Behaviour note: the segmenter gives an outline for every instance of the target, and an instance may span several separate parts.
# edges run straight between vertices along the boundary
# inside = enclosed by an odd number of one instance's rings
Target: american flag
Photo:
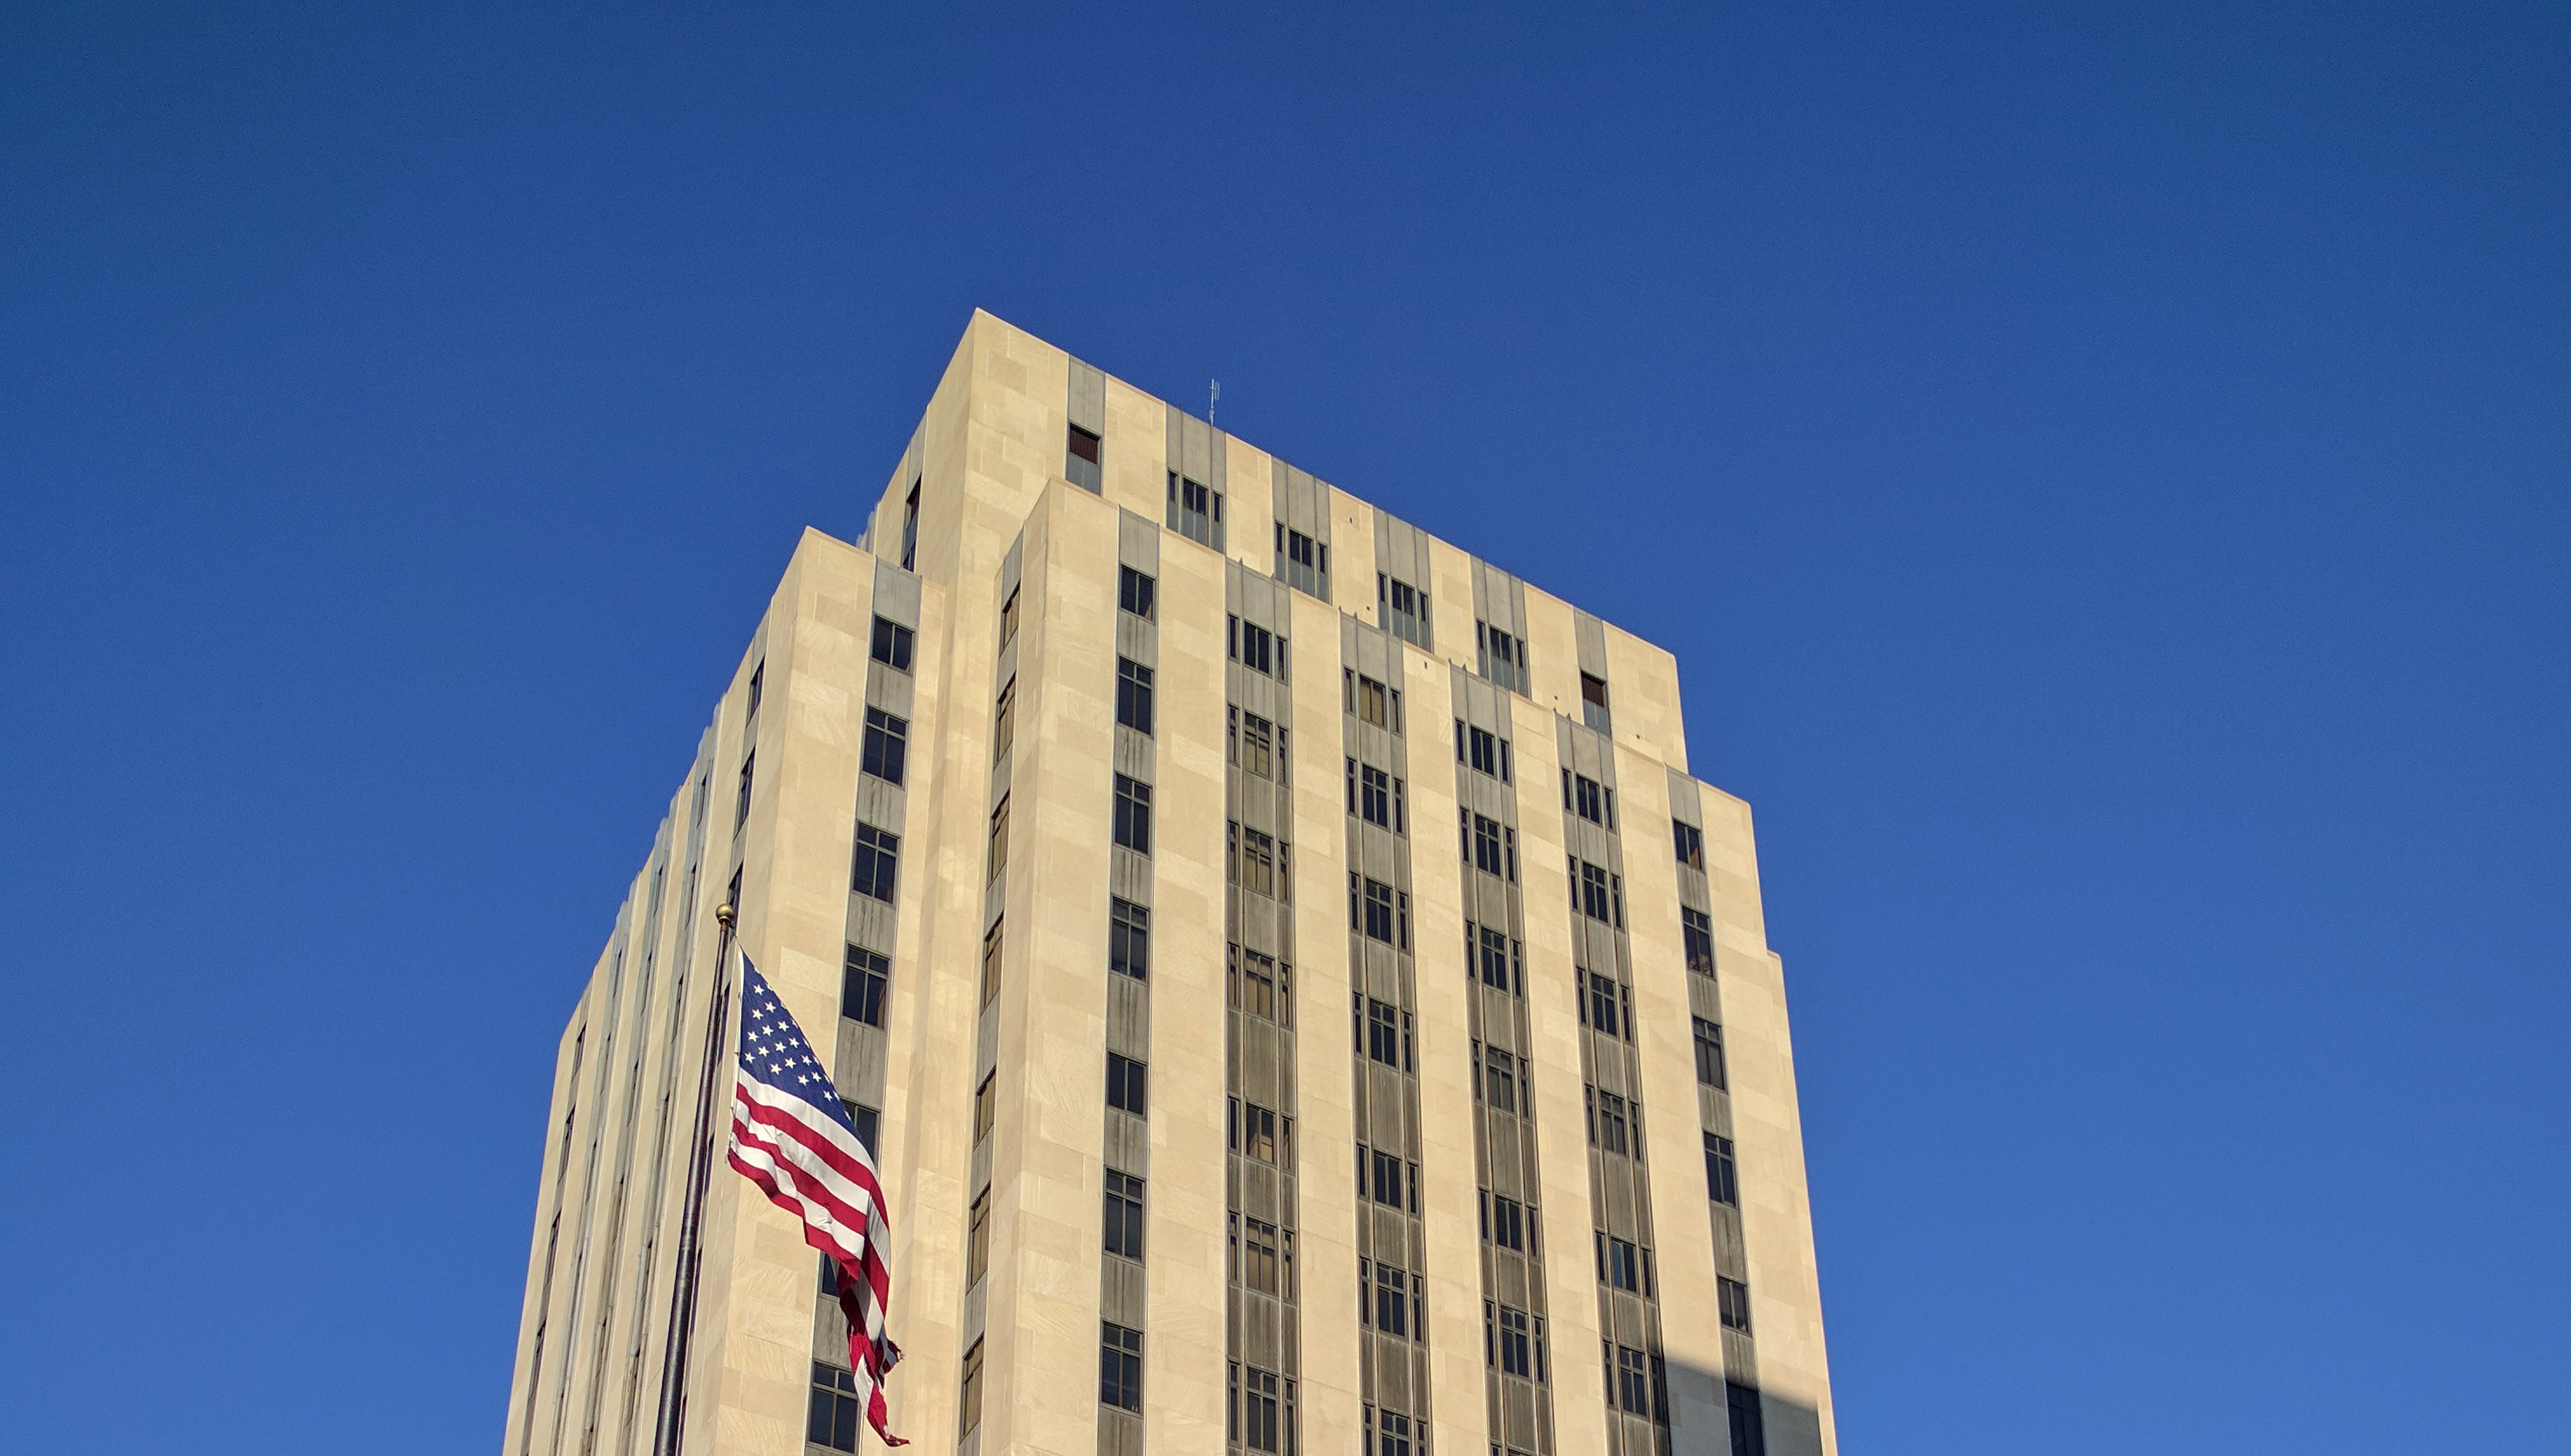
[[[887,1409],[881,1382],[901,1354],[883,1330],[890,1281],[883,1256],[889,1236],[876,1170],[830,1080],[796,1023],[745,954],[743,1015],[728,1162],[803,1224],[805,1240],[836,1263],[838,1297],[850,1327],[849,1358],[870,1426],[888,1447],[907,1444],[887,1431]]]

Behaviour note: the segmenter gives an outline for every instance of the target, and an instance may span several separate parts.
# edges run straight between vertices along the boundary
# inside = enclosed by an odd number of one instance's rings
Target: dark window
[[[1590,918],[1606,921],[1612,917],[1608,873],[1604,868],[1575,858],[1572,862],[1572,886],[1575,908]]]
[[[1370,878],[1363,878],[1351,874],[1352,920],[1367,938],[1389,943],[1395,942],[1394,892],[1390,886]]]
[[[813,1362],[806,1442],[842,1452],[853,1452],[856,1448],[856,1436],[861,1407],[853,1372],[817,1361]]]
[[[988,1255],[988,1232],[989,1191],[987,1187],[974,1200],[968,1212],[967,1274],[967,1289],[980,1282],[987,1269]]]
[[[851,892],[888,902],[894,899],[899,841],[899,836],[861,821],[855,825]]]
[[[1191,539],[1219,550],[1223,550],[1223,495],[1204,484],[1171,471],[1168,475],[1168,526]]]
[[[902,673],[911,672],[915,634],[911,629],[878,616],[873,619],[871,646],[871,659]]]
[[[1403,797],[1402,785],[1384,770],[1357,762],[1352,758],[1346,760],[1347,774],[1346,790],[1347,810],[1368,822],[1400,832],[1406,828],[1400,802]]]
[[[1504,1374],[1533,1379],[1537,1378],[1528,1312],[1507,1305],[1486,1303],[1486,1361],[1496,1365]]]
[[[1065,478],[1094,493],[1103,490],[1102,441],[1098,434],[1072,423],[1067,429]]]
[[[1326,595],[1328,547],[1279,521],[1277,525],[1277,549],[1281,560],[1280,573],[1289,586],[1314,595]]]
[[[1246,773],[1265,778],[1283,778],[1277,769],[1282,767],[1276,752],[1284,737],[1270,721],[1253,714],[1241,714],[1235,709],[1237,723],[1234,756]]]
[[[1389,728],[1394,726],[1391,706],[1394,696],[1384,685],[1366,676],[1351,674],[1348,680],[1348,710],[1368,725]]]
[[[1234,881],[1259,894],[1280,897],[1282,852],[1271,835],[1261,831],[1243,828],[1235,822],[1228,827]]]
[[[1498,820],[1479,814],[1471,814],[1471,861],[1477,869],[1493,875],[1506,877],[1506,868],[1503,856],[1502,827]]]
[[[1476,951],[1481,978],[1486,984],[1514,994],[1523,991],[1523,979],[1518,970],[1520,960],[1516,944],[1497,928],[1467,926],[1468,957],[1474,956]]]
[[[1728,1089],[1728,1072],[1720,1027],[1706,1018],[1693,1018],[1695,1055],[1697,1079],[1700,1083],[1720,1089]]]
[[[1394,635],[1425,649],[1430,648],[1430,607],[1427,595],[1410,584],[1379,572],[1378,579],[1379,625]]]
[[[1148,735],[1154,731],[1154,670],[1119,657],[1116,697],[1117,722],[1122,726]]]
[[[1728,1381],[1726,1385],[1731,1456],[1766,1456],[1763,1415],[1760,1392],[1756,1388]]]
[[[845,946],[840,1016],[871,1026],[881,1027],[888,980],[889,960],[881,954],[850,944]]]
[[[1286,970],[1266,954],[1246,951],[1234,944],[1230,949],[1230,998],[1232,1006],[1283,1026],[1290,1023],[1290,989]]]
[[[1365,1001],[1364,1043],[1371,1058],[1382,1064],[1405,1070],[1411,1067],[1411,1016],[1392,1005],[1369,998]]]
[[[1360,1192],[1374,1202],[1398,1209],[1412,1208],[1412,1199],[1415,1195],[1414,1181],[1407,1177],[1408,1164],[1397,1154],[1358,1147]]]
[[[983,1341],[977,1339],[964,1357],[959,1405],[959,1434],[969,1434],[978,1427],[981,1412]]]
[[[1282,642],[1266,629],[1253,624],[1245,623],[1236,617],[1231,619],[1231,640],[1229,646],[1231,657],[1246,667],[1266,675],[1277,676],[1282,656]]]
[[[1142,1332],[1109,1322],[1101,1321],[1100,1399],[1103,1404],[1136,1411],[1142,1408]]]
[[[992,1132],[996,1122],[996,1070],[984,1078],[975,1094],[973,1135],[975,1146]]]
[[[1000,982],[1004,921],[997,922],[986,932],[981,963],[980,1005],[987,1008],[996,997]]]
[[[1147,979],[1149,968],[1149,908],[1111,896],[1110,951],[1110,969],[1138,980]]]
[[[1004,649],[1015,637],[1018,624],[1019,591],[1013,588],[1002,606],[1000,615],[999,646]]]
[[[1750,1292],[1746,1283],[1718,1275],[1718,1302],[1721,1322],[1725,1327],[1747,1332],[1751,1330]]]
[[[1509,1052],[1475,1044],[1480,1074],[1476,1092],[1494,1110],[1514,1115],[1519,1107],[1520,1060]]]
[[[1121,567],[1119,584],[1120,610],[1146,620],[1154,619],[1156,610],[1156,579],[1131,567]]]
[[[1384,1411],[1370,1405],[1366,1409],[1367,1420],[1373,1431],[1368,1456],[1413,1456],[1410,1417],[1396,1412]]]
[[[1599,1279],[1614,1288],[1635,1292],[1647,1292],[1644,1271],[1644,1256],[1636,1244],[1601,1231],[1596,1234]]]
[[[736,822],[737,836],[746,824],[752,804],[755,773],[755,750],[746,756],[739,776]]]
[[[1276,1225],[1254,1218],[1241,1219],[1236,1252],[1236,1275],[1242,1286],[1271,1294],[1283,1292],[1281,1242],[1284,1237]]]
[[[993,760],[995,764],[1006,758],[1013,740],[1014,677],[1002,689],[996,701],[994,717],[994,737]]]
[[[854,1135],[870,1156],[876,1151],[880,1114],[876,1109],[857,1104],[843,1102],[843,1107],[849,1114]]]
[[[986,884],[998,878],[1008,863],[1010,800],[1005,795],[991,813],[986,864]]]
[[[1702,833],[1697,826],[1673,819],[1673,827],[1677,862],[1702,871],[1705,867]]]
[[[1737,1169],[1734,1141],[1707,1132],[1703,1137],[1710,1201],[1738,1208],[1739,1202]]]
[[[745,726],[755,722],[761,707],[764,695],[764,660],[755,667],[746,695]]]
[[[1107,1252],[1138,1261],[1144,1257],[1144,1180],[1109,1170],[1105,1175],[1104,1200],[1104,1247]]]
[[[1407,1338],[1410,1331],[1410,1278],[1407,1271],[1378,1262],[1360,1261],[1360,1283],[1371,1285],[1371,1297],[1364,1302],[1371,1326],[1381,1332]]]
[[[1243,1444],[1250,1450],[1277,1454],[1286,1449],[1280,1438],[1290,1438],[1292,1423],[1292,1383],[1270,1371],[1236,1366],[1239,1392],[1236,1403],[1236,1423]],[[1281,1420],[1281,1388],[1284,1396],[1284,1412]]]
[[[1484,728],[1468,727],[1457,719],[1458,759],[1477,771],[1508,782],[1509,776],[1509,742]]]
[[[904,511],[900,565],[905,572],[915,570],[915,564],[919,522],[921,481],[915,480],[906,497]]]
[[[1652,1413],[1651,1392],[1648,1363],[1643,1351],[1629,1346],[1618,1346],[1615,1351],[1614,1384],[1622,1408],[1629,1413],[1648,1416]]]
[[[865,711],[860,768],[866,773],[896,785],[903,782],[907,741],[907,721],[870,708]]]
[[[1681,913],[1686,964],[1689,971],[1710,977],[1715,974],[1714,942],[1711,919],[1706,913],[1682,906]]]
[[[1147,1064],[1110,1052],[1107,1067],[1106,1100],[1109,1107],[1140,1117],[1147,1117]]]
[[[1150,854],[1152,842],[1152,786],[1118,773],[1115,777],[1115,795],[1113,829],[1114,843],[1140,853]]]
[[[1620,1015],[1620,1005],[1625,995],[1624,989],[1613,977],[1595,972],[1579,972],[1586,984],[1586,993],[1582,1000],[1582,1015],[1584,1023],[1605,1035],[1623,1037],[1627,1017]]]
[[[1590,728],[1603,731],[1610,729],[1607,686],[1603,679],[1584,673],[1580,676],[1585,723]]]
[[[1485,1192],[1482,1196],[1483,1237],[1498,1246],[1522,1251],[1526,1245],[1526,1226],[1529,1220],[1529,1211],[1515,1201]]]
[[[1606,803],[1608,791],[1597,780],[1565,771],[1566,805],[1581,817],[1600,824],[1607,823]]]
[[[1623,1097],[1591,1087],[1587,1091],[1587,1107],[1590,1143],[1604,1151],[1621,1155],[1628,1153],[1628,1104]]]
[[[1273,1110],[1235,1099],[1231,1103],[1229,1136],[1232,1149],[1257,1160],[1279,1166],[1286,1166],[1290,1155],[1289,1143],[1281,1134],[1280,1121]]]
[[[1525,648],[1523,643],[1508,633],[1491,627],[1485,622],[1477,622],[1477,641],[1481,660],[1480,673],[1486,679],[1514,691],[1524,691],[1528,685]]]

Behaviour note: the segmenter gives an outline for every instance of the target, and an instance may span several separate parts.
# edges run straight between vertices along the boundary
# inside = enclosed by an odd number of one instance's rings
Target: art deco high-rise
[[[995,318],[977,312],[857,545],[806,531],[718,708],[561,1041],[504,1450],[511,1456],[816,1452],[859,1442],[839,1317],[795,1223],[718,1162],[694,1220],[688,1184],[723,902],[737,900],[740,941],[812,1037],[876,1151],[892,1213],[894,1427],[928,1452],[1612,1456],[1836,1449],[1781,964],[1766,942],[1748,806],[1690,775],[1672,656]],[[699,1271],[691,1328],[674,1339],[674,1290],[692,1242]]]

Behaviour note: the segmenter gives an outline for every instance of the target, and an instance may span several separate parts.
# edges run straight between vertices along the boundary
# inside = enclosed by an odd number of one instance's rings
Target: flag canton
[[[853,1125],[829,1078],[797,1024],[771,987],[745,956],[743,1018],[739,1051],[741,1073],[782,1093],[804,1100],[853,1133]]]

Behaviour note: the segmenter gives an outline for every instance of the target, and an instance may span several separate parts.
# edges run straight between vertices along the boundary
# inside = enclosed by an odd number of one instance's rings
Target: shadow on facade
[[[1821,1456],[1823,1448],[1819,1413],[1815,1408],[1745,1383],[1729,1382],[1722,1373],[1686,1362],[1670,1361],[1667,1366],[1671,1413],[1671,1447],[1676,1456]],[[1557,1407],[1557,1421],[1566,1414]]]

